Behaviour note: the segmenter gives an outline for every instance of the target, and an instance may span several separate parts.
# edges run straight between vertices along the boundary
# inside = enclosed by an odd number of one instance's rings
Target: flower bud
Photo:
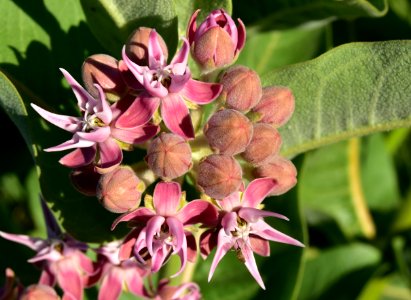
[[[119,100],[120,97],[126,92],[127,88],[122,76],[121,72],[118,67],[118,61],[114,58],[108,55],[102,54],[98,54],[88,57],[84,62],[82,68],[82,76],[85,87],[89,91],[91,95],[97,98],[99,97],[98,91],[94,84],[99,84],[105,93],[108,100],[113,101]]]
[[[129,58],[135,63],[141,66],[148,66],[148,45],[150,32],[154,29],[143,27],[139,27],[130,35],[126,43],[126,53]],[[157,34],[159,44],[162,49],[165,59],[167,61],[168,54],[168,50],[166,44],[161,36]]]
[[[206,71],[212,71],[213,69],[220,68],[232,64],[237,58],[239,53],[244,46],[246,37],[245,26],[239,18],[238,21],[239,25],[237,26],[231,17],[222,9],[218,9],[211,12],[198,28],[196,21],[199,9],[193,14],[189,22],[187,33],[188,40],[191,47],[192,56],[202,69]]]
[[[144,185],[130,167],[120,166],[113,171],[102,176],[98,184],[97,191],[97,197],[104,207],[108,210],[115,213],[123,213],[137,207],[140,203],[141,195],[144,189]]]
[[[258,165],[264,163],[274,155],[278,153],[282,142],[281,137],[278,131],[270,125],[261,123],[257,123],[253,125],[253,135],[250,143],[242,154],[242,157],[248,162],[254,165]]]
[[[249,119],[239,112],[231,109],[226,109],[215,112],[204,127],[204,133],[212,149],[216,150],[220,153],[228,155],[234,155],[243,152],[250,142],[253,131],[253,126]]]
[[[72,171],[69,176],[71,181],[73,185],[76,189],[78,191],[84,195],[89,196],[96,196],[96,189],[101,176],[101,174],[97,172],[93,164],[91,164],[84,167],[78,168]]]
[[[224,86],[221,95],[226,107],[238,110],[244,112],[249,110],[255,106],[260,100],[262,93],[262,89],[260,79],[256,72],[244,66],[234,66],[227,70],[221,77],[220,82]]]
[[[262,97],[260,101],[252,110],[253,112],[258,114],[257,120],[263,123],[267,123],[275,127],[279,127],[285,124],[290,118],[294,110],[295,105],[294,98],[291,90],[286,87],[281,87],[273,86],[271,87],[265,87],[263,90]]]
[[[188,143],[181,137],[172,133],[165,133],[163,132],[151,142],[147,150],[146,162],[152,171],[158,176],[163,178],[172,179],[182,176],[192,167],[192,160],[191,149]]]
[[[259,178],[263,177],[267,177],[272,178],[276,180],[278,184],[276,188],[272,191],[270,195],[280,195],[285,193],[297,184],[297,171],[293,163],[289,160],[279,156],[275,156],[267,163],[258,167],[254,171],[254,175]]]
[[[27,287],[21,297],[20,300],[36,300],[40,299],[45,300],[55,300],[60,299],[58,295],[53,288],[47,285],[41,284],[34,284]]]
[[[198,172],[197,184],[202,188],[207,195],[218,200],[222,199],[239,189],[242,181],[242,170],[238,162],[231,156],[219,154],[212,154],[200,162]]]

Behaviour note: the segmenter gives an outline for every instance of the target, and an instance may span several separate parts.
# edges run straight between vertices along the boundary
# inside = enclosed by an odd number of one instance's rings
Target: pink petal
[[[170,94],[161,100],[161,115],[165,124],[170,131],[181,136],[186,139],[194,139],[194,131],[190,116],[189,111],[184,102],[179,94]]]
[[[251,207],[256,208],[269,194],[277,185],[277,183],[274,179],[268,178],[258,178],[249,183],[244,193],[243,197],[242,206],[245,207]]]
[[[170,85],[168,89],[168,93],[177,93],[181,92],[185,85],[190,81],[191,77],[191,73],[187,67],[185,65],[183,70],[181,63],[177,65],[174,65],[173,70],[173,74],[170,75],[171,81]],[[181,68],[176,68],[179,67]]]
[[[122,291],[123,277],[123,273],[124,271],[120,268],[113,266],[106,274],[102,282],[98,296],[98,300],[115,300],[119,298]]]
[[[104,126],[106,127],[99,127],[92,131],[88,132],[78,132],[74,134],[79,137],[80,137],[81,140],[90,141],[94,142],[99,143],[106,141],[109,137],[111,132],[109,126]]]
[[[48,267],[45,267],[41,273],[41,275],[38,283],[50,286],[54,286],[55,282],[56,282],[56,278],[54,274],[52,273]]]
[[[143,297],[144,295],[144,289],[143,280],[140,275],[139,271],[136,266],[136,268],[131,268],[126,270],[125,275],[125,279],[128,290],[135,295]]]
[[[214,228],[208,230],[201,234],[200,239],[200,253],[202,258],[204,259],[208,257],[208,256],[215,247],[217,244],[217,234]]]
[[[124,239],[121,246],[120,245],[119,256],[119,260],[121,261],[129,259],[132,255],[133,253],[133,249],[136,243],[138,237],[140,233],[141,229],[133,229]]]
[[[83,148],[90,147],[96,144],[95,143],[95,142],[84,140],[80,140],[78,136],[73,136],[73,138],[56,146],[45,149],[44,150],[44,151],[49,152],[53,152],[60,151],[77,148]]]
[[[118,128],[127,129],[146,124],[152,117],[155,112],[158,108],[160,103],[160,99],[156,97],[152,97],[146,94],[137,97],[123,114],[120,115],[115,123],[115,127]]]
[[[152,263],[151,267],[151,271],[154,273],[158,272],[160,269],[164,264],[166,260],[169,256],[170,250],[167,248],[169,247],[165,245],[159,249],[153,255],[151,263]]]
[[[185,238],[183,225],[180,220],[174,217],[167,217],[166,222],[169,228],[170,234],[172,235],[173,239],[173,244],[175,244],[173,254],[179,252],[184,242]]]
[[[196,20],[197,16],[200,11],[200,9],[197,9],[192,15],[189,21],[187,28],[187,37],[189,41],[190,45],[194,42],[194,39],[197,25],[196,24]]]
[[[304,247],[304,244],[303,244],[297,240],[273,228],[263,221],[261,220],[256,223],[252,224],[252,233],[264,239],[273,241],[283,243],[289,244],[301,247]]]
[[[122,57],[127,67],[133,74],[138,81],[139,81],[142,85],[144,80],[143,77],[144,68],[136,64],[129,59],[127,55],[126,56],[125,45],[122,50]]]
[[[134,127],[136,128],[125,129],[111,128],[111,136],[117,140],[130,144],[140,144],[145,142],[149,140],[155,136],[160,130],[159,126],[148,123],[150,124],[146,124],[146,125]]]
[[[260,256],[264,256],[266,257],[270,256],[270,246],[268,241],[259,237],[255,236],[249,236],[249,240],[252,251],[260,255]]]
[[[224,211],[231,211],[235,208],[241,206],[240,193],[236,191],[223,199],[220,201],[218,201],[218,203]]]
[[[181,194],[181,189],[179,184],[175,182],[159,182],[155,187],[153,197],[154,206],[158,215],[167,216],[173,216],[177,211],[180,202]]]
[[[78,260],[80,266],[83,271],[88,275],[94,274],[95,270],[92,260],[82,252],[81,251],[77,251],[76,256]]]
[[[150,69],[155,69],[159,67],[161,67],[165,65],[165,59],[164,54],[160,45],[158,35],[155,29],[152,29],[149,35],[148,47],[148,55],[149,65]]]
[[[254,223],[256,222],[260,219],[264,217],[274,217],[286,220],[290,220],[286,217],[280,214],[268,211],[258,209],[250,207],[243,207],[238,211],[238,215],[249,223]]]
[[[83,111],[87,111],[86,103],[89,106],[93,107],[97,104],[97,100],[92,97],[66,70],[60,68],[60,70],[63,74],[67,81],[71,87],[77,99],[79,108]]]
[[[165,222],[165,218],[161,216],[154,216],[147,222],[146,229],[146,244],[148,251],[152,257],[153,255],[153,239],[155,235],[161,231],[161,227],[164,223]]]
[[[179,271],[175,274],[170,277],[173,278],[179,276],[184,269],[185,269],[187,261],[187,242],[186,237],[183,233],[183,238],[182,245],[180,249],[180,251],[178,251],[178,255],[180,258],[181,265],[180,266]]]
[[[208,279],[209,283],[214,273],[217,266],[220,261],[228,251],[232,248],[233,244],[233,240],[229,237],[225,235],[225,230],[221,229],[218,234],[218,239],[217,248],[212,264],[210,268]]]
[[[113,116],[113,114],[109,104],[106,99],[104,92],[100,85],[96,84],[94,84],[94,85],[98,91],[99,95],[98,103],[97,106],[98,112],[96,112],[96,116],[106,124],[110,124],[112,120]]]
[[[114,230],[118,223],[133,220],[139,221],[142,223],[146,223],[154,214],[150,209],[143,207],[141,207],[131,212],[127,213],[126,213],[116,218],[111,227],[111,230]]]
[[[238,33],[238,40],[236,48],[236,56],[238,52],[242,50],[245,44],[246,38],[246,30],[245,26],[241,20],[239,19],[237,19],[239,26],[237,27]]]
[[[76,266],[77,265],[73,264],[73,259],[65,258],[58,261],[53,264],[53,268],[57,277],[57,281],[59,285],[64,292],[64,297],[68,297],[68,299],[83,299],[83,286],[81,278],[78,270],[76,270]]]
[[[188,261],[192,262],[196,262],[195,261],[197,257],[197,245],[196,240],[194,236],[191,232],[185,231],[185,233],[187,244],[187,257]]]
[[[247,243],[243,242],[243,245],[240,246],[241,250],[241,252],[245,260],[245,264],[250,273],[261,287],[261,288],[265,290],[265,286],[257,267],[255,259],[251,248]]]
[[[38,238],[34,238],[24,235],[20,235],[12,234],[0,231],[0,236],[6,239],[17,243],[22,244],[30,248],[35,251],[38,251],[43,248],[47,246],[47,242],[43,240]]]
[[[183,89],[179,92],[186,98],[192,102],[196,103],[201,105],[209,103],[216,99],[220,94],[223,88],[223,85],[215,83],[211,83],[199,81],[192,79],[190,79],[185,85]]]
[[[176,217],[185,225],[193,225],[199,223],[208,226],[212,226],[216,224],[218,217],[218,213],[216,207],[212,204],[206,201],[202,200],[193,200],[185,205],[178,213]]]
[[[96,168],[99,173],[104,173],[108,172],[117,166],[121,163],[123,157],[122,152],[119,146],[114,139],[110,138],[104,142],[99,144],[99,161],[97,165],[96,163]]]
[[[190,47],[188,42],[186,38],[182,38],[183,42],[183,44],[179,51],[173,58],[170,64],[172,66],[176,64],[178,64],[187,65],[188,55],[190,51]]]
[[[234,231],[237,226],[237,213],[233,212],[228,212],[230,213],[225,214],[223,218],[222,219],[221,224],[224,230],[227,235],[231,236],[231,232]]]
[[[92,163],[95,157],[96,153],[96,148],[94,147],[88,147],[86,148],[79,148],[62,157],[59,161],[59,163],[67,167],[73,168],[77,168],[88,165],[88,164]]]
[[[32,108],[42,117],[49,122],[54,125],[69,132],[75,133],[79,130],[81,130],[81,126],[82,118],[63,115],[52,113],[47,111],[36,105],[32,103],[31,104]]]

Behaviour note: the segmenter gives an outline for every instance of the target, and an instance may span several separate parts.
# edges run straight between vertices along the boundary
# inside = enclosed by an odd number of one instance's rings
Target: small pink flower
[[[158,300],[200,300],[201,298],[200,290],[198,285],[192,282],[187,282],[182,284],[178,286],[169,286],[169,280],[164,279],[159,282],[158,286],[157,295],[152,298]]]
[[[130,103],[128,99],[121,100],[110,107],[109,103],[107,102],[103,91],[99,85],[94,85],[100,95],[97,99],[93,97],[66,71],[61,69],[66,79],[72,88],[78,101],[78,105],[83,115],[82,117],[75,117],[51,113],[41,108],[34,104],[30,104],[42,117],[51,123],[74,134],[70,140],[58,145],[44,150],[49,152],[76,149],[59,160],[59,162],[64,165],[73,168],[78,168],[90,164],[98,157],[98,160],[95,165],[100,172],[108,172],[121,163],[123,157],[121,149],[117,141],[129,144],[138,144],[146,141],[155,135],[158,131],[158,127],[147,123],[151,118],[154,112],[151,105],[146,105],[144,98],[140,97],[134,100],[135,103],[132,108],[124,103]],[[134,120],[130,121],[130,114],[135,116]]]
[[[200,105],[209,103],[216,99],[222,90],[222,86],[219,84],[196,81],[191,78],[191,73],[187,65],[189,50],[188,40],[183,39],[183,46],[174,57],[169,65],[167,64],[166,57],[160,44],[158,35],[154,29],[149,34],[148,51],[148,66],[141,66],[133,62],[126,54],[125,48],[123,48],[123,59],[129,69],[134,75],[137,80],[142,84],[150,96],[154,106],[160,106],[162,119],[169,130],[187,139],[194,139],[194,131],[188,108],[183,100],[187,100]]]
[[[221,228],[214,234],[217,234],[217,249],[209,273],[209,281],[210,281],[219,262],[230,249],[234,249],[237,253],[238,258],[245,263],[245,265],[260,286],[265,290],[265,287],[257,267],[253,252],[263,256],[269,256],[270,252],[269,247],[269,241],[274,241],[304,247],[302,243],[276,230],[264,222],[263,218],[270,216],[288,220],[285,216],[272,212],[261,210],[257,208],[264,199],[276,185],[275,180],[267,178],[260,178],[252,181],[248,186],[243,193],[238,192],[234,193],[218,202],[221,208]],[[207,234],[203,237],[212,242],[214,239]]]
[[[143,207],[137,209],[131,213],[125,214],[116,219],[113,224],[112,229],[116,227],[119,222],[127,221],[131,224],[137,225],[137,227],[131,231],[125,239],[120,251],[120,257],[125,260],[134,255],[139,262],[143,265],[147,265],[147,260],[151,261],[150,268],[152,272],[157,272],[165,263],[171,255],[176,254],[180,257],[181,263],[180,271],[174,276],[177,276],[184,268],[188,259],[192,261],[195,257],[195,241],[193,237],[184,227],[199,223],[207,225],[212,225],[216,223],[217,217],[217,210],[211,203],[201,200],[193,200],[180,209],[180,200],[182,195],[180,185],[175,182],[159,182],[154,189],[153,200],[154,210]]]

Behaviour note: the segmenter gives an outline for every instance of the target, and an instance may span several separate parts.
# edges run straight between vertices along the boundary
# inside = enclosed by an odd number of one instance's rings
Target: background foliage
[[[122,45],[135,26],[156,27],[173,52],[192,12],[201,7],[203,17],[214,8],[223,7],[237,18],[241,18],[247,26],[247,43],[237,62],[253,68],[262,76],[264,85],[282,85],[291,87],[296,96],[296,110],[292,119],[281,131],[284,140],[283,154],[293,158],[299,170],[298,185],[286,195],[266,200],[268,208],[288,216],[291,222],[275,221],[271,224],[307,244],[303,250],[272,243],[272,257],[258,261],[268,291],[261,291],[247,271],[232,255],[223,260],[210,285],[206,281],[210,260],[197,264],[194,279],[199,282],[205,299],[351,299],[410,299],[411,268],[411,41],[411,2],[407,0],[344,0],[340,1],[306,0],[218,1],[194,0],[129,1],[123,0],[86,1],[82,0],[2,0],[0,4],[0,98],[3,135],[0,176],[0,231],[45,236],[38,199],[40,189],[66,229],[79,239],[89,242],[100,242],[121,235],[122,231],[110,232],[108,228],[115,216],[101,208],[95,198],[82,196],[70,186],[67,169],[56,164],[61,154],[43,153],[42,149],[63,141],[62,131],[41,121],[28,104],[32,102],[60,113],[75,113],[73,97],[58,70],[62,66],[79,79],[82,61],[91,54],[108,53],[119,58]],[[11,266],[26,286],[37,279],[38,272],[26,261],[32,253],[24,248],[1,239],[0,283],[4,281],[2,270]],[[96,296],[88,291],[91,300]]]

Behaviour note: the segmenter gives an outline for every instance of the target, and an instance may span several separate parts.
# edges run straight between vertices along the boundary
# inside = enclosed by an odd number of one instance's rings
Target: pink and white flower
[[[222,90],[221,84],[203,82],[192,79],[187,63],[189,52],[189,45],[187,40],[183,38],[183,46],[174,57],[171,62],[167,65],[166,57],[160,45],[158,34],[154,29],[150,32],[148,44],[148,66],[141,66],[133,62],[126,54],[125,48],[123,48],[123,60],[138,81],[142,84],[146,91],[151,96],[151,100],[156,107],[160,106],[161,116],[168,129],[186,139],[194,139],[194,131],[188,108],[183,100],[186,100],[201,105],[209,103],[216,99]]]
[[[99,94],[98,98],[92,97],[66,70],[60,69],[70,85],[77,99],[79,107],[82,113],[82,117],[76,117],[56,114],[47,111],[34,104],[31,104],[34,110],[51,123],[74,134],[70,140],[56,146],[45,149],[48,152],[59,151],[71,149],[76,149],[65,156],[58,161],[64,165],[73,168],[78,168],[94,162],[97,169],[101,173],[108,172],[121,163],[123,157],[121,149],[118,141],[127,144],[138,144],[146,141],[155,135],[158,131],[158,127],[154,125],[148,124],[154,112],[153,108],[143,97],[137,97],[132,103],[136,103],[131,107],[130,99],[124,99],[110,106],[106,100],[105,95],[102,89],[99,85],[94,85]],[[130,115],[134,116],[132,121]],[[95,162],[96,156],[99,159]]]
[[[268,178],[254,179],[243,192],[236,192],[218,202],[221,209],[220,213],[221,217],[220,228],[217,232],[213,233],[210,231],[204,234],[202,238],[211,243],[216,239],[209,235],[217,234],[217,249],[210,270],[208,280],[210,281],[218,264],[225,255],[230,249],[234,249],[237,253],[237,257],[242,261],[260,286],[265,289],[263,281],[259,273],[254,256],[254,252],[262,256],[269,256],[270,252],[269,241],[291,244],[296,246],[305,247],[302,243],[274,229],[263,220],[264,217],[273,217],[288,220],[285,216],[276,213],[258,209],[258,207],[265,198],[277,184],[275,180]],[[209,246],[207,252],[212,249]]]

